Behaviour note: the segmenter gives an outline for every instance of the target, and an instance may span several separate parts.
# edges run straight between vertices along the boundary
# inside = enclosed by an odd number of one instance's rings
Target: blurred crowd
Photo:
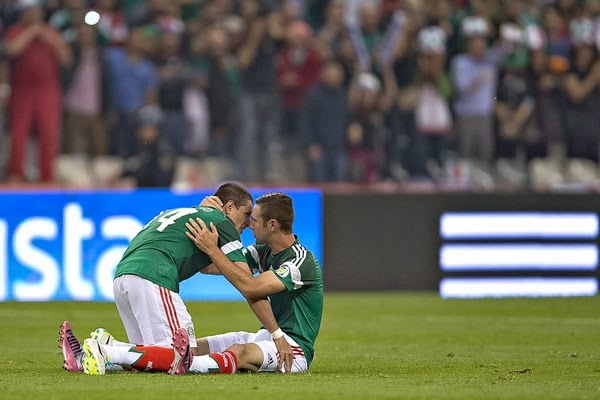
[[[91,186],[130,184],[136,186],[187,186],[225,179],[257,183],[348,183],[367,184],[405,182],[454,186],[546,186],[597,181],[600,150],[600,0],[79,0],[3,0],[0,5],[2,41],[0,60],[0,179],[10,183],[53,182]]]

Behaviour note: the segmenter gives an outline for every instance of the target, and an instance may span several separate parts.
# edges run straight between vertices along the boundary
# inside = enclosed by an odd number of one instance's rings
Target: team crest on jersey
[[[283,278],[289,275],[290,271],[288,267],[284,266],[282,266],[275,270],[276,274]]]

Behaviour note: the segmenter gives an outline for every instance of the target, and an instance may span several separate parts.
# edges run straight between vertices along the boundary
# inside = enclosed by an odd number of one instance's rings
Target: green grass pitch
[[[82,341],[92,329],[102,326],[119,338],[125,337],[115,306],[110,303],[0,303],[0,399],[212,399],[562,399],[600,399],[600,305],[597,297],[581,298],[443,300],[435,293],[327,293],[324,317],[314,362],[309,373],[294,375],[270,374],[203,375],[172,376],[146,373],[114,373],[103,376],[88,376],[61,370],[62,357],[57,347],[58,328],[63,318],[71,321],[75,332]],[[235,330],[254,330],[258,325],[244,302],[205,302],[188,304],[199,335]]]

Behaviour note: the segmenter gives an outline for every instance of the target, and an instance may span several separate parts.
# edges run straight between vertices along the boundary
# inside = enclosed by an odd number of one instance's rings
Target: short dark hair
[[[265,194],[256,199],[256,204],[260,206],[261,213],[266,225],[266,222],[272,219],[276,220],[280,224],[281,230],[285,233],[291,233],[294,219],[293,199],[287,194],[279,192],[274,192],[272,193]]]
[[[223,202],[223,205],[230,200],[233,202],[237,209],[249,201],[252,202],[252,196],[248,190],[241,185],[233,182],[228,182],[223,184],[218,188],[214,194],[216,196]]]

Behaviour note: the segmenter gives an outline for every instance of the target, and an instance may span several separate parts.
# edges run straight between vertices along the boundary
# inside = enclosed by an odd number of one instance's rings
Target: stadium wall
[[[326,291],[437,290],[446,297],[472,297],[490,295],[592,295],[598,292],[598,231],[599,207],[597,194],[513,192],[476,193],[454,192],[387,192],[305,189],[252,189],[255,196],[271,190],[284,190],[293,196],[296,208],[295,231],[305,245],[314,250],[322,265]],[[112,276],[117,263],[128,242],[146,222],[163,209],[190,206],[211,192],[204,190],[183,193],[166,190],[106,191],[30,191],[0,192],[0,263],[0,301],[112,301]],[[222,278],[200,275],[182,283],[181,293],[184,300],[241,300],[241,295]],[[247,230],[242,237],[245,243],[252,243],[251,231]]]
[[[509,295],[594,295],[598,290],[598,214],[600,207],[597,194],[514,192],[474,193],[437,192],[425,193],[362,193],[329,193],[324,196],[323,228],[324,246],[324,275],[326,290],[333,291],[399,290],[438,290],[449,297],[477,297]],[[481,288],[491,284],[488,292]],[[442,228],[446,221],[446,233]]]

